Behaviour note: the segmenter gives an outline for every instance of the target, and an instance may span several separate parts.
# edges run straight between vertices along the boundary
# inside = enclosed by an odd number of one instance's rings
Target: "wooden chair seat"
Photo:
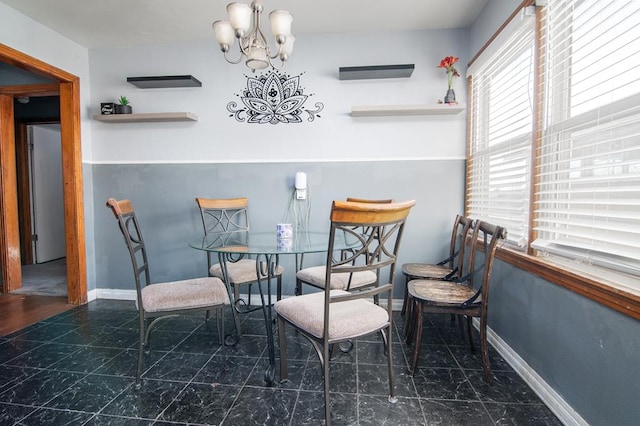
[[[410,297],[419,300],[420,302],[435,306],[459,306],[474,296],[475,292],[474,290],[465,285],[447,281],[431,280],[414,280],[409,282],[408,289]],[[481,304],[481,296],[472,304]]]
[[[467,238],[473,226],[473,220],[458,214],[455,219],[453,225],[449,249],[449,257],[437,263],[408,263],[402,265],[402,271],[405,277],[405,289],[403,305],[401,313],[403,316],[406,312],[408,307],[408,282],[415,279],[430,279],[458,281],[462,278],[462,272],[465,261],[465,249]]]
[[[411,279],[442,279],[453,272],[452,268],[445,266],[433,264],[417,263],[407,263],[402,265],[402,273]]]

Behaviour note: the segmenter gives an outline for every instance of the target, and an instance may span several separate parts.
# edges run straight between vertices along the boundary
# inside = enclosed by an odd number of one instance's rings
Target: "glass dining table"
[[[269,384],[273,383],[275,371],[275,350],[273,324],[274,320],[272,311],[273,297],[271,290],[272,282],[276,277],[281,255],[296,255],[296,273],[302,266],[303,258],[305,254],[326,252],[328,248],[329,232],[320,232],[308,231],[297,233],[291,238],[278,239],[275,231],[244,231],[210,234],[194,240],[189,243],[190,247],[203,251],[217,253],[218,257],[232,303],[232,310],[235,327],[235,336],[231,336],[230,344],[234,344],[240,337],[238,332],[239,328],[238,312],[236,308],[236,302],[233,298],[233,292],[228,283],[226,266],[228,262],[232,262],[243,256],[249,256],[256,260],[257,281],[266,330],[269,361],[269,365],[264,374],[265,381]],[[356,245],[357,241],[351,241],[344,235],[337,235],[333,246],[336,251],[352,248]]]

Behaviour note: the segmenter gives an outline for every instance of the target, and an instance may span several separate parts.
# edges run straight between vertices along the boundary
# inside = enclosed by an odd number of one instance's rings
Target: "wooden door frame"
[[[43,62],[0,43],[0,61],[50,79],[55,79],[57,83],[0,87],[0,264],[2,276],[2,294],[18,289],[22,286],[16,174],[16,159],[13,98],[17,96],[41,96],[60,95],[60,117],[62,152],[63,192],[64,197],[68,303],[77,305],[87,303],[87,284],[82,169],[80,121],[80,82],[78,77]]]

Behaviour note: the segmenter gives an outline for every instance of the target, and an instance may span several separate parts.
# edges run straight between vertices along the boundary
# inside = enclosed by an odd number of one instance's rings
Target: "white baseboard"
[[[558,418],[565,425],[588,426],[588,423],[550,386],[508,345],[491,329],[487,328],[487,340],[505,360],[523,379],[541,399]],[[479,321],[474,318],[474,324],[478,329]]]

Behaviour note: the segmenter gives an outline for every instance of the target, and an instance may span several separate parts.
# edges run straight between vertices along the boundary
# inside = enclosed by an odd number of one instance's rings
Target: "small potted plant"
[[[129,101],[126,96],[121,96],[118,100],[118,104],[115,105],[115,113],[118,114],[131,114],[132,112],[132,108]]]

